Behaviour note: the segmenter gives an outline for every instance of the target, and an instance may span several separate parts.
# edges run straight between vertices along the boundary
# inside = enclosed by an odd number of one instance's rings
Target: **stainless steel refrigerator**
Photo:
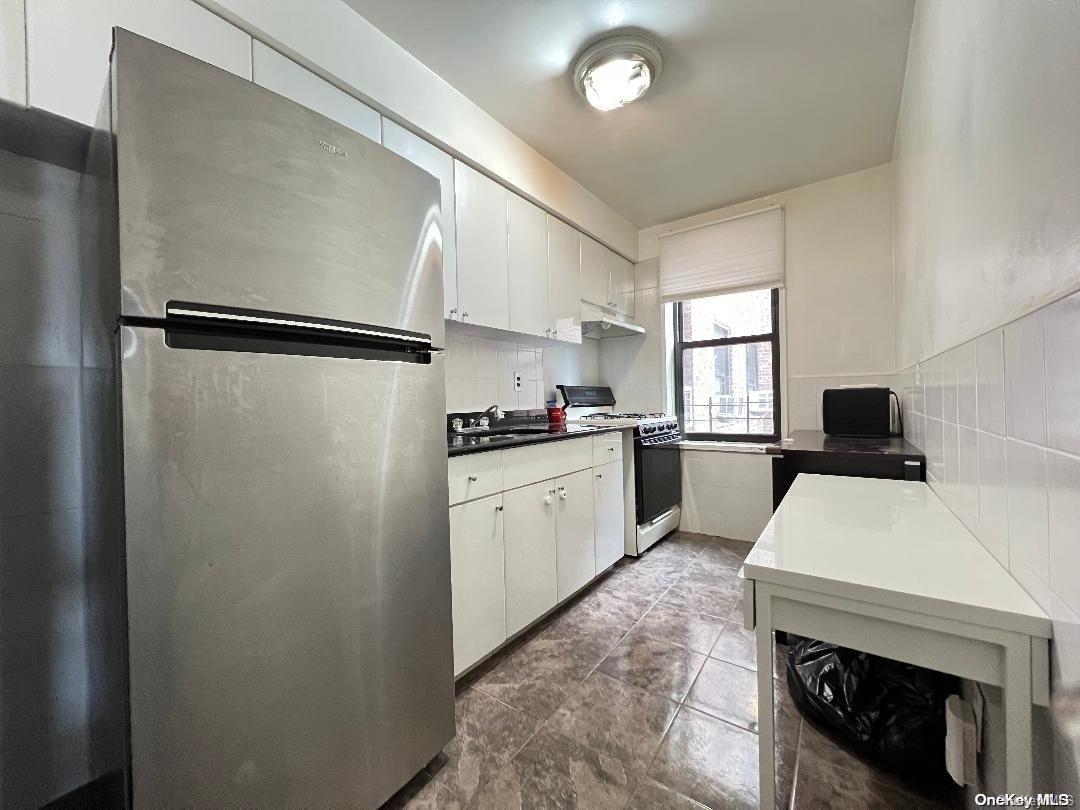
[[[434,757],[454,733],[449,544],[444,417],[440,199],[438,181],[380,145],[252,83],[126,31],[115,30],[110,101],[115,262],[93,294],[103,333],[112,335],[118,374],[131,802],[136,806],[377,806]]]

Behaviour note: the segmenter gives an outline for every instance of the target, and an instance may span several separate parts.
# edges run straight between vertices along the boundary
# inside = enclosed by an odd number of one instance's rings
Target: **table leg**
[[[1006,751],[1006,788],[1009,792],[1027,795],[1032,793],[1032,705],[1030,640],[1026,637],[1022,637],[1004,647],[1004,684]]]
[[[758,695],[759,775],[759,808],[771,810],[775,804],[775,763],[773,662],[771,609],[768,596],[759,585],[755,590]]]

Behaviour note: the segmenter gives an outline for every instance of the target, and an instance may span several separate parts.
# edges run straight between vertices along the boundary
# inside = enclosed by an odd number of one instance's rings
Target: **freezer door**
[[[375,807],[421,769],[454,735],[454,696],[442,355],[429,364],[169,348],[158,329],[122,327],[121,336],[132,785],[136,807]]]
[[[162,317],[170,300],[389,326],[430,335],[436,348],[444,346],[439,182],[403,158],[351,130],[255,84],[122,29],[115,30],[113,126],[116,135],[122,315]]]

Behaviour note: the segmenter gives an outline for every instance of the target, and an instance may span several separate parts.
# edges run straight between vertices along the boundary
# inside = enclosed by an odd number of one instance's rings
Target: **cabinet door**
[[[624,556],[624,509],[622,467],[622,461],[615,461],[593,469],[594,480],[595,550],[595,569],[597,573],[606,569]]]
[[[560,601],[568,597],[586,584],[595,576],[594,519],[592,469],[586,469],[555,480],[557,513],[556,518],[558,597]]]
[[[505,522],[510,528],[505,544],[506,632],[508,637],[523,629],[556,605],[558,597],[556,565],[556,487],[554,481],[545,481],[503,493]]]
[[[547,240],[549,319],[555,338],[580,343],[581,339],[580,324],[581,305],[580,248],[580,235],[575,229],[552,216],[547,214]],[[555,329],[560,322],[564,324],[571,322],[574,328],[559,330]]]
[[[612,307],[610,291],[610,251],[602,245],[587,236],[580,235],[580,254],[581,300],[603,307]]]
[[[540,336],[549,335],[551,327],[548,316],[548,285],[546,212],[515,194],[508,194],[507,216],[508,230],[509,308],[510,329],[515,332]]]
[[[454,661],[455,676],[460,674],[499,646],[506,638],[504,606],[504,558],[502,494],[449,508],[450,528]]]
[[[95,125],[103,93],[107,89],[113,25],[122,27],[248,79],[251,75],[251,36],[191,0],[96,0],[92,2],[72,2],[68,0],[26,0],[26,41],[28,105],[89,125]]]
[[[508,193],[503,187],[459,161],[455,161],[454,187],[457,229],[459,315],[464,322],[509,330],[507,209]]]
[[[441,222],[444,292],[444,318],[459,319],[457,256],[454,180],[454,160],[450,155],[391,120],[382,118],[382,144],[436,177],[441,183]]]
[[[258,84],[350,128],[374,141],[379,142],[381,138],[381,117],[378,112],[270,48],[257,41],[252,45],[252,80]]]
[[[611,297],[614,308],[619,312],[629,317],[634,317],[634,268],[631,262],[611,251],[610,277]]]

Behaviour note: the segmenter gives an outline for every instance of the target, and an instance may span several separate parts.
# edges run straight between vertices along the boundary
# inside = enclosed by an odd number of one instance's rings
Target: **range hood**
[[[583,337],[595,340],[646,334],[645,328],[609,310],[598,307],[592,304],[583,302],[581,312],[581,328]]]
[[[604,314],[599,315],[592,313],[587,320],[582,319],[582,337],[596,339],[603,339],[645,334],[645,329],[636,323],[615,318]]]

